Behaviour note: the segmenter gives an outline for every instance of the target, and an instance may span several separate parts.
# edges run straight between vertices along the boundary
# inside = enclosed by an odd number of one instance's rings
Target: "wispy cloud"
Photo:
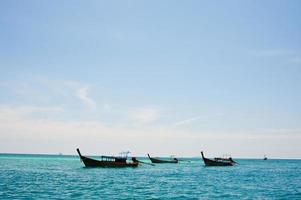
[[[28,102],[39,102],[39,104],[52,104],[54,99],[56,103],[61,103],[62,105],[67,104],[70,102],[75,102],[74,99],[75,98],[85,105],[88,109],[94,109],[96,106],[95,100],[91,96],[91,85],[77,81],[71,80],[58,80],[50,79],[46,77],[34,76],[29,79],[19,80],[14,80],[0,81],[0,88],[4,90],[8,95],[18,95],[18,97],[24,99]],[[107,107],[103,109],[108,109]]]
[[[0,119],[2,122],[5,121],[14,119],[15,120],[22,119],[26,119],[30,118],[35,114],[48,114],[48,115],[61,113],[63,110],[62,108],[58,107],[48,107],[28,106],[14,106],[0,105]]]
[[[224,113],[219,112],[217,113],[213,113],[209,115],[203,116],[205,115],[201,116],[202,115],[198,116],[187,118],[183,120],[181,120],[175,123],[174,125],[177,126],[185,125],[193,123],[197,121],[202,121],[206,120],[204,121],[211,119],[219,118],[224,116]]]
[[[157,108],[149,107],[145,107],[143,108],[138,108],[134,109],[129,112],[129,116],[130,120],[131,120],[137,123],[142,124],[148,124],[157,121],[160,117],[160,112]]]
[[[89,96],[88,92],[89,90],[89,86],[81,86],[83,87],[79,87],[76,91],[76,95],[88,108],[93,109],[96,107],[96,104],[94,100],[90,97]]]
[[[99,146],[107,151],[102,153],[113,154],[125,149],[130,149],[133,153],[143,155],[148,152],[151,152],[158,155],[167,155],[172,152],[177,155],[194,156],[202,149],[208,152],[231,152],[233,156],[237,155],[244,156],[262,156],[263,152],[274,152],[274,156],[285,157],[300,157],[300,149],[301,129],[295,129],[264,130],[253,132],[248,131],[240,132],[230,131],[232,132],[200,132],[181,130],[177,128],[167,127],[150,129],[142,126],[137,128],[125,127],[119,125],[109,126],[100,121],[62,120],[55,118],[40,119],[30,115],[36,112],[42,112],[46,114],[50,112],[59,112],[60,109],[49,107],[27,107],[21,106],[17,107],[0,105],[0,152],[46,153],[54,153],[61,152],[71,154],[75,154],[75,148],[80,147],[85,153],[92,154],[100,151]],[[145,110],[138,113],[154,113],[149,109],[139,109],[137,110]],[[152,115],[148,119],[159,119]],[[291,145],[280,145],[284,142]],[[292,152],[287,155],[286,152]]]
[[[90,96],[89,92],[91,88],[89,85],[83,84],[77,81],[71,80],[66,80],[65,82],[64,80],[64,85],[68,87],[74,91],[74,93],[75,97],[76,97],[83,102],[83,104],[87,106],[90,109],[95,109],[96,105],[95,101]]]
[[[194,117],[190,118],[187,119],[183,120],[182,120],[174,124],[177,126],[179,126],[189,124],[196,121],[200,119],[200,117]]]

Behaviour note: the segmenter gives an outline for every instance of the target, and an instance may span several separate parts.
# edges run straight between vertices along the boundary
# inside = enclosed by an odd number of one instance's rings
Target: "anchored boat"
[[[134,157],[132,157],[132,161],[130,162],[127,161],[127,157],[121,157],[107,156],[103,156],[99,157],[102,159],[98,160],[84,156],[82,156],[79,149],[78,148],[76,149],[82,162],[84,163],[85,167],[136,167],[139,165],[139,161]]]
[[[204,152],[201,152],[202,158],[205,164],[205,166],[234,166],[236,163],[231,157],[227,158],[217,158],[211,159],[205,158],[204,154],[202,153]]]
[[[266,155],[265,154],[263,160],[267,160],[268,159]]]
[[[170,160],[155,158],[149,156],[151,155],[147,154],[152,163],[178,163],[178,159],[176,158],[171,158]]]

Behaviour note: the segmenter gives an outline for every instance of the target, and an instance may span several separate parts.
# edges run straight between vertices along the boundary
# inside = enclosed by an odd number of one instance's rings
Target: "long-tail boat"
[[[217,158],[211,159],[205,158],[204,154],[202,153],[204,152],[201,152],[202,158],[205,164],[205,166],[234,166],[236,163],[231,157],[227,158]]]
[[[177,158],[173,158],[169,160],[161,159],[151,157],[149,156],[151,155],[147,154],[152,163],[178,163],[178,159]]]
[[[100,156],[101,160],[98,160],[84,156],[82,156],[79,149],[78,148],[76,149],[82,162],[84,163],[85,167],[136,167],[139,165],[139,161],[134,157],[132,157],[132,161],[131,162],[127,162],[127,157],[123,157],[107,156]]]

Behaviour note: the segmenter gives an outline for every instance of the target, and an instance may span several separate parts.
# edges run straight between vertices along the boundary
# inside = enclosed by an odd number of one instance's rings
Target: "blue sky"
[[[227,153],[240,157],[259,157],[265,154],[276,157],[300,158],[301,125],[301,5],[300,1],[151,1],[13,1],[0,1],[0,121],[0,152],[47,153],[75,153],[73,148],[82,147],[86,153],[114,153],[129,149],[135,154],[144,155],[150,153],[165,155],[173,154],[191,156],[198,155],[201,149],[211,155]]]

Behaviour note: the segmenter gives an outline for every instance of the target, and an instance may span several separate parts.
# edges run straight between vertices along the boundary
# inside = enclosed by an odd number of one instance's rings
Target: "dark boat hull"
[[[152,163],[178,163],[178,159],[172,160],[163,160],[155,158],[150,157],[149,153],[148,156]]]
[[[201,152],[203,161],[204,161],[205,166],[234,166],[235,164],[235,162],[217,161],[209,159],[204,157],[203,152]]]
[[[97,160],[84,156],[82,156],[78,148],[77,151],[79,155],[82,162],[84,163],[85,167],[117,167],[115,168],[124,167],[137,167],[139,164],[139,162],[130,162],[132,163],[126,162],[121,162],[107,161],[103,161]]]

